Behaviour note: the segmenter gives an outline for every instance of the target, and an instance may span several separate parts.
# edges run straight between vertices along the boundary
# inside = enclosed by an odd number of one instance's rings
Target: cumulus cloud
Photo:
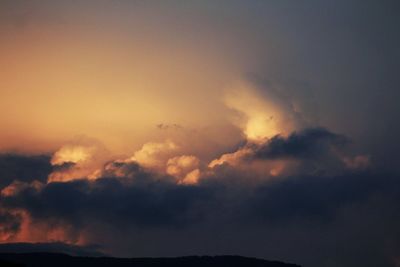
[[[230,235],[233,242],[238,242],[244,237],[240,232],[251,235],[253,255],[262,255],[265,251],[264,246],[274,251],[276,235],[280,235],[280,251],[288,250],[292,242],[298,243],[305,242],[292,235],[294,231],[304,231],[313,250],[319,245],[322,249],[331,248],[333,242],[336,247],[358,245],[357,235],[342,240],[336,244],[338,237],[328,236],[324,239],[320,239],[314,228],[327,232],[341,231],[341,223],[346,223],[351,231],[360,231],[372,239],[362,245],[362,250],[366,250],[392,242],[393,234],[398,233],[396,226],[400,221],[396,207],[391,203],[399,203],[398,180],[394,175],[382,173],[350,172],[335,176],[299,175],[288,177],[284,180],[265,180],[255,186],[247,183],[247,177],[238,172],[232,172],[225,178],[221,172],[219,179],[201,180],[195,185],[178,185],[175,179],[157,179],[157,173],[148,172],[136,166],[126,166],[134,169],[135,177],[128,183],[129,177],[104,177],[93,180],[78,180],[63,182],[53,182],[41,187],[26,186],[14,194],[2,196],[0,200],[2,205],[8,212],[1,217],[5,224],[4,232],[18,232],[22,221],[15,211],[24,210],[35,227],[41,226],[41,231],[49,231],[60,228],[70,232],[66,235],[55,235],[36,237],[38,241],[44,241],[51,236],[55,240],[81,244],[97,242],[115,242],[114,238],[108,238],[97,235],[105,230],[117,233],[124,228],[125,238],[119,241],[128,244],[136,239],[139,232],[146,232],[154,244],[163,244],[172,240],[183,240],[185,235],[192,240],[190,247],[195,250],[204,249],[201,236]],[[373,223],[375,228],[358,228],[360,223]],[[392,218],[393,222],[379,220],[382,216]],[[336,263],[339,264],[347,261],[339,256]],[[301,260],[302,256],[292,257],[291,261]],[[302,248],[301,253],[311,253],[307,248]],[[387,255],[380,255],[380,260],[386,260]],[[388,227],[386,233],[382,234],[382,227]],[[234,243],[225,246],[234,250]],[[241,180],[242,184],[234,183],[235,179]],[[183,248],[178,242],[174,247]],[[250,253],[243,248],[241,253]],[[337,248],[340,254],[345,252],[341,249]],[[113,251],[109,246],[106,250]]]
[[[136,151],[132,157],[128,160],[135,161],[144,166],[151,168],[159,169],[163,169],[167,161],[170,157],[176,153],[178,147],[175,143],[170,140],[166,140],[165,142],[150,142],[146,143],[142,146],[140,150]]]
[[[238,116],[234,119],[243,132],[247,140],[252,141],[263,140],[279,134],[286,134],[296,129],[303,123],[300,114],[293,105],[290,98],[285,95],[271,84],[267,83],[262,83],[254,79],[247,79],[236,82],[226,90],[224,101],[227,107],[237,112]]]
[[[17,213],[1,209],[0,212],[0,241],[3,242],[7,241],[11,237],[20,231],[20,227],[22,220],[22,218],[16,214]]]
[[[190,152],[190,137],[146,143],[129,156],[112,157],[100,142],[85,138],[79,138],[64,145],[49,158],[21,157],[3,160],[11,162],[24,162],[28,175],[6,164],[4,173],[12,177],[2,188],[0,196],[0,221],[4,225],[0,230],[2,240],[9,242],[46,242],[53,241],[79,245],[95,243],[106,244],[105,251],[115,254],[124,249],[133,247],[139,251],[173,255],[174,251],[214,253],[210,239],[218,243],[218,236],[231,237],[229,244],[220,244],[223,253],[238,253],[259,257],[288,258],[284,251],[289,251],[293,243],[302,244],[312,239],[312,249],[291,254],[290,262],[308,262],[301,254],[320,247],[329,249],[335,237],[320,240],[318,233],[314,233],[314,227],[326,232],[340,231],[343,223],[355,224],[359,221],[350,214],[358,214],[365,220],[376,220],[380,217],[369,209],[382,209],[382,216],[393,217],[395,222],[400,222],[393,209],[383,209],[392,201],[398,198],[396,188],[398,183],[393,174],[375,171],[369,155],[352,153],[350,138],[321,127],[307,127],[299,110],[287,96],[270,84],[253,81],[243,82],[227,91],[225,102],[242,134],[240,142],[227,149],[228,153],[218,153],[211,159]],[[371,242],[364,242],[363,251],[392,241],[389,235],[383,234],[380,227],[394,229],[394,224],[378,224]],[[342,244],[358,244],[356,237],[341,239]],[[342,266],[347,260],[345,256],[335,259],[335,264]],[[161,124],[157,128],[164,130],[178,127]],[[385,261],[389,257],[382,252],[377,258]],[[249,247],[238,246],[248,239]],[[399,252],[395,249],[389,253],[392,258]],[[305,233],[308,238],[298,237],[299,233]],[[141,235],[145,235],[146,242],[140,242]],[[153,248],[145,247],[150,243],[155,244]],[[175,246],[164,246],[172,241]],[[14,174],[22,176],[19,181]],[[265,256],[266,247],[270,254]],[[323,258],[315,262],[325,262]]]
[[[94,148],[90,147],[78,146],[77,145],[73,146],[67,145],[68,146],[64,146],[53,155],[51,162],[54,165],[61,165],[67,163],[77,163],[84,162],[90,159],[91,157],[92,151],[90,151]]]
[[[343,146],[347,141],[345,137],[331,132],[323,128],[311,128],[298,132],[292,132],[287,138],[277,135],[273,137],[265,143],[257,148],[254,157],[262,159],[291,158],[306,159],[320,157],[329,153],[334,153],[334,149]]]
[[[47,176],[52,172],[53,168],[50,162],[50,156],[46,155],[32,155],[10,154],[0,154],[0,189],[10,184],[15,181],[30,182],[37,180],[43,182],[47,181]]]
[[[1,210],[0,215],[2,241],[12,242],[46,242],[53,241],[79,245],[96,243],[104,245],[104,251],[124,256],[131,254],[122,248],[133,247],[139,251],[152,251],[153,255],[171,255],[182,250],[191,253],[238,253],[251,256],[279,258],[315,266],[305,255],[317,250],[338,250],[338,256],[333,260],[328,253],[321,252],[314,261],[318,263],[326,263],[327,257],[337,265],[344,266],[359,256],[351,246],[358,247],[360,235],[371,238],[363,241],[359,251],[377,250],[377,254],[365,258],[369,262],[384,262],[389,267],[400,250],[393,236],[398,235],[397,226],[400,221],[395,203],[399,203],[398,180],[395,175],[371,168],[367,171],[363,166],[370,163],[367,156],[346,154],[346,147],[350,145],[348,138],[324,128],[307,128],[282,135],[277,135],[254,142],[249,140],[207,164],[195,156],[182,154],[174,144],[167,141],[144,146],[131,157],[110,160],[97,166],[96,179],[88,178],[57,181],[46,180],[46,174],[39,181],[32,178],[12,182],[3,188],[0,197]],[[50,166],[50,171],[64,172],[83,164],[79,162]],[[223,250],[208,250],[213,246],[210,242],[219,242],[217,236],[229,237],[230,243],[219,244]],[[355,234],[345,236],[340,234],[344,226]],[[374,224],[373,228],[359,226],[367,222]],[[291,250],[293,245],[299,250],[295,253],[284,253]],[[245,241],[250,243],[249,247],[237,246]],[[345,248],[354,253],[354,257],[349,256]],[[139,241],[144,233],[146,242]],[[174,246],[164,246],[172,241]],[[42,162],[33,156],[34,162]],[[308,241],[309,247],[301,246]],[[47,157],[48,165],[52,158]]]
[[[215,172],[222,171],[221,166],[226,165],[230,168],[236,169],[244,174],[249,170],[258,180],[267,179],[273,177],[285,177],[293,175],[304,175],[313,174],[326,175],[343,172],[347,169],[353,169],[363,167],[370,163],[362,156],[351,156],[346,154],[346,150],[350,143],[349,139],[342,135],[334,133],[324,128],[319,127],[315,128],[308,128],[290,133],[285,136],[279,134],[256,142],[250,140],[237,149],[236,151],[224,154],[210,162],[208,166]]]
[[[177,178],[179,181],[179,183],[186,184],[196,184],[200,176],[200,172],[199,167],[200,162],[198,158],[194,156],[190,155],[183,155],[181,156],[173,157],[168,160],[166,169],[166,173]]]
[[[100,141],[83,136],[79,136],[64,145],[54,153],[51,159],[51,163],[54,167],[54,171],[48,176],[48,182],[61,181],[66,181],[85,178],[95,178],[94,174],[98,168],[100,166],[110,157],[109,152]]]
[[[245,146],[241,148],[234,152],[224,154],[218,158],[211,161],[208,166],[211,168],[213,168],[219,165],[228,164],[234,166],[239,164],[242,162],[244,158],[248,157],[253,154],[253,150],[249,147]]]
[[[26,209],[34,220],[45,221],[52,221],[56,224],[62,224],[71,225],[78,228],[86,226],[92,221],[97,221],[114,225],[127,226],[131,224],[143,227],[168,226],[175,227],[199,219],[200,210],[191,210],[196,204],[206,200],[209,194],[204,190],[196,187],[178,186],[167,181],[147,181],[147,183],[134,183],[128,184],[121,180],[113,178],[101,178],[91,182],[83,180],[63,183],[51,183],[40,189],[28,188],[17,195],[3,197],[3,204],[12,209]]]

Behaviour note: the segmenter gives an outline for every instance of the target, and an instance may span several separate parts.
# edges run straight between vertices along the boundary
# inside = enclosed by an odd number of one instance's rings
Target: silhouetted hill
[[[99,251],[100,247],[95,245],[91,245],[81,246],[73,245],[60,242],[36,243],[30,243],[19,242],[15,243],[0,243],[0,254],[15,253],[39,253],[43,252],[50,253],[65,254],[74,256],[89,257],[103,257],[108,256],[103,253]]]
[[[274,261],[270,261],[259,259],[236,256],[195,256],[172,258],[122,258],[100,257],[75,257],[64,254],[50,253],[0,253],[0,267],[11,267],[65,267],[69,266],[78,267],[129,267],[203,267],[299,267],[299,265],[285,263]]]

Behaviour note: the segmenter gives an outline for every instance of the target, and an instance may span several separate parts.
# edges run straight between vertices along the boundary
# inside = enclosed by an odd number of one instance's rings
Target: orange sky
[[[115,35],[111,32],[93,32],[81,25],[70,24],[54,25],[47,23],[38,25],[34,23],[25,27],[4,27],[0,44],[0,54],[2,79],[0,81],[0,124],[2,128],[0,135],[0,150],[14,150],[40,152],[52,150],[61,144],[77,136],[83,135],[100,140],[109,148],[119,153],[134,150],[151,137],[162,138],[156,128],[158,124],[176,124],[189,129],[200,129],[214,125],[226,124],[226,109],[222,103],[222,89],[238,72],[222,55],[218,55],[218,47],[200,51],[194,41],[177,39],[152,33],[145,37],[135,35],[127,36],[123,33]]]

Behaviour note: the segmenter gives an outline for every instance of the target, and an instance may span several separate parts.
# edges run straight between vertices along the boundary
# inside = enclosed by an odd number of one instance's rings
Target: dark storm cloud
[[[280,1],[274,4],[266,2],[263,5],[263,19],[257,16],[249,21],[255,22],[253,28],[265,34],[265,47],[259,48],[259,56],[254,60],[257,67],[252,71],[259,76],[282,84],[282,89],[288,95],[293,97],[309,110],[307,115],[317,116],[316,123],[324,125],[328,125],[337,131],[352,137],[364,149],[374,155],[375,163],[384,168],[398,169],[400,144],[392,142],[400,132],[398,117],[400,106],[397,102],[400,96],[400,76],[396,73],[400,66],[400,33],[395,27],[400,24],[398,13],[400,7],[398,1],[316,1],[300,2]],[[318,104],[315,108],[310,110],[311,102]],[[278,35],[269,34],[269,31],[279,31]],[[249,5],[253,9],[256,5]]]
[[[347,171],[340,176],[296,175],[280,180],[265,181],[255,185],[246,185],[246,178],[239,173],[231,172],[225,178],[217,173],[213,180],[207,179],[194,186],[184,186],[173,183],[168,178],[147,171],[137,164],[113,162],[113,167],[123,169],[126,177],[112,176],[113,172],[103,173],[110,176],[91,181],[83,180],[47,184],[42,188],[24,187],[13,195],[0,197],[1,205],[6,210],[26,210],[33,220],[72,227],[77,231],[88,231],[97,236],[104,234],[96,228],[90,228],[94,222],[106,225],[108,230],[117,232],[124,228],[124,236],[119,242],[129,244],[130,240],[135,240],[136,231],[149,233],[149,242],[156,246],[184,238],[189,238],[194,249],[204,237],[211,240],[216,236],[225,235],[239,243],[244,234],[252,236],[251,250],[242,249],[243,253],[253,252],[257,257],[265,254],[257,246],[267,247],[274,252],[274,234],[279,236],[281,250],[287,250],[292,240],[293,231],[307,234],[307,239],[301,242],[314,242],[313,245],[332,248],[331,243],[338,242],[341,247],[359,247],[360,235],[348,235],[341,240],[336,236],[327,236],[322,241],[315,229],[324,229],[329,232],[343,231],[342,220],[347,226],[346,231],[361,231],[363,238],[361,249],[365,251],[381,246],[376,255],[365,256],[365,262],[390,262],[386,253],[387,244],[392,244],[398,234],[396,226],[400,223],[400,219],[397,213],[400,209],[400,180],[393,174],[382,172],[367,172]],[[7,223],[12,231],[18,230],[18,218],[10,214],[2,214],[1,220]],[[336,136],[323,129],[299,136],[313,136],[335,140]],[[350,257],[341,248],[337,251],[344,254],[342,259],[335,259],[338,264],[354,261],[354,257]],[[170,246],[172,248],[183,249],[181,242]],[[392,245],[391,257],[397,253],[396,246]],[[148,231],[160,232],[165,234],[153,236]],[[374,224],[373,229],[363,225],[368,222]],[[105,242],[115,242],[113,237]],[[298,257],[307,263],[303,255]],[[229,248],[234,244],[224,244]],[[295,256],[289,261],[297,261]],[[305,151],[309,151],[309,147],[305,146]],[[147,246],[147,241],[140,246]],[[297,156],[303,153],[295,152]],[[210,253],[207,249],[203,253]],[[236,180],[242,183],[231,182]]]
[[[62,171],[67,171],[72,168],[77,164],[73,162],[63,162],[65,163],[54,165],[53,167],[53,171],[64,172]]]
[[[333,133],[323,128],[311,128],[298,132],[291,133],[287,138],[278,135],[270,139],[264,144],[256,149],[255,158],[266,159],[298,158],[304,159],[320,157],[331,152],[332,148],[336,147],[340,147],[347,143],[347,138],[343,136]]]
[[[281,172],[280,176],[293,175],[331,175],[339,173],[343,171],[347,168],[368,168],[371,164],[368,155],[356,154],[352,151],[353,141],[344,135],[335,133],[323,127],[316,127],[312,128],[306,128],[293,132],[287,136],[278,134],[262,142],[243,142],[237,145],[236,150],[231,150],[231,154],[237,152],[245,151],[242,156],[237,156],[238,163],[234,163],[230,167],[228,162],[213,168],[218,171],[219,176],[223,170],[229,174],[230,170],[234,172],[242,171],[240,165],[247,164],[257,161],[266,165],[279,161],[285,164],[284,172]],[[255,175],[245,171],[241,172],[242,178]],[[238,165],[237,169],[234,165]]]
[[[3,172],[13,174],[12,178],[23,176],[27,184],[17,182],[18,191],[0,196],[2,233],[15,234],[20,228],[22,219],[17,211],[26,211],[34,222],[64,227],[75,233],[88,232],[101,240],[101,244],[116,244],[115,238],[105,235],[99,224],[104,226],[111,235],[124,232],[119,242],[129,247],[139,233],[145,232],[148,240],[140,245],[146,246],[149,242],[163,251],[162,244],[179,240],[183,243],[190,241],[195,253],[197,248],[206,253],[211,252],[198,244],[210,242],[217,236],[226,236],[236,241],[222,246],[236,252],[234,243],[252,235],[252,246],[239,248],[240,253],[261,257],[275,257],[273,253],[269,256],[260,247],[267,247],[271,251],[277,251],[276,240],[283,240],[278,254],[288,250],[293,240],[293,234],[304,233],[308,238],[296,242],[311,242],[315,249],[323,248],[332,250],[332,243],[337,242],[357,255],[355,247],[359,247],[360,239],[364,239],[360,250],[365,251],[379,248],[379,253],[366,257],[365,262],[388,262],[381,266],[390,266],[390,257],[396,256],[398,245],[396,241],[399,234],[396,228],[400,220],[397,214],[400,210],[400,181],[394,173],[373,169],[363,170],[348,170],[342,163],[339,174],[316,172],[305,172],[301,169],[287,177],[270,180],[266,179],[255,184],[249,183],[253,176],[260,175],[249,171],[245,173],[223,166],[212,175],[205,177],[195,186],[177,185],[172,177],[152,172],[134,162],[110,162],[105,164],[99,179],[44,183],[40,186],[29,186],[29,182],[39,178],[43,183],[52,168],[49,164],[50,158],[43,156],[25,156],[7,155],[2,158]],[[327,159],[335,156],[332,150],[340,149],[348,143],[348,138],[323,128],[311,128],[294,132],[287,137],[275,136],[262,145],[253,144],[254,156],[246,159],[247,161],[258,160],[295,159],[301,161],[311,160],[320,164],[326,164]],[[340,265],[344,262],[354,262],[356,256],[348,256],[345,249],[337,249],[342,255],[333,261]],[[360,234],[327,236],[322,240],[315,228],[328,233],[344,230]],[[310,262],[310,258],[300,254],[289,259],[294,262]],[[167,249],[185,250],[180,242]],[[67,164],[53,170],[61,171],[72,166]],[[363,226],[365,222],[374,222],[374,228]],[[22,170],[14,167],[21,162]],[[19,170],[25,175],[14,175]],[[152,231],[163,234],[152,235]],[[111,245],[108,250],[114,251]]]
[[[7,211],[0,211],[0,233],[1,235],[6,234],[13,234],[18,232],[20,228],[20,225],[23,219],[19,216],[11,213]]]
[[[347,206],[365,202],[374,195],[385,194],[398,198],[399,188],[400,182],[397,177],[392,174],[377,173],[373,174],[364,172],[360,173],[349,172],[343,175],[331,177],[306,176],[300,177],[292,177],[283,181],[275,182],[258,187],[249,201],[249,211],[248,215],[253,214],[258,220],[279,223],[289,223],[293,220],[307,220],[312,221],[316,224],[334,219],[337,211]]]
[[[147,171],[139,164],[135,162],[121,162],[113,161],[106,164],[104,165],[106,166],[102,171],[102,177],[109,177],[107,178],[118,177],[116,171],[123,174],[123,176],[133,178],[135,178],[135,182],[137,183],[141,181],[145,182],[151,181],[151,179],[154,174]]]
[[[246,185],[246,178],[239,172],[217,172],[211,179],[207,179],[194,186],[175,185],[172,178],[147,171],[136,163],[113,162],[107,164],[108,168],[103,173],[103,177],[94,181],[84,180],[47,184],[43,188],[23,187],[15,195],[3,196],[2,203],[5,207],[13,209],[24,208],[35,218],[40,220],[53,219],[70,223],[78,227],[84,224],[88,218],[115,224],[133,224],[143,227],[183,226],[199,221],[214,209],[223,209],[229,198],[234,198],[237,206],[230,205],[232,214],[243,216],[249,220],[263,220],[271,222],[289,222],[293,219],[313,219],[322,220],[331,219],[337,209],[358,201],[363,201],[372,195],[381,192],[393,192],[398,184],[395,176],[388,174],[350,171],[346,171],[339,176],[297,174],[282,180],[266,180],[255,187]],[[326,153],[325,143],[343,143],[346,139],[342,136],[334,134],[325,129],[317,128],[291,134],[287,139],[276,137],[256,151],[262,151],[262,157],[274,158],[289,157],[318,157]],[[125,175],[124,177],[113,176],[116,169]]]
[[[267,180],[254,188],[246,186],[246,179],[256,175],[250,172],[245,175],[239,172],[215,168],[215,174],[200,181],[199,185],[189,186],[177,185],[172,177],[148,171],[136,162],[106,162],[101,174],[101,178],[94,181],[81,180],[59,183],[50,183],[41,188],[20,185],[17,194],[3,196],[2,203],[9,209],[25,209],[37,220],[53,219],[80,227],[90,220],[97,220],[113,224],[133,224],[142,227],[183,226],[199,221],[215,209],[223,210],[226,203],[232,195],[238,205],[234,207],[230,206],[232,214],[247,214],[250,221],[255,218],[262,218],[272,221],[286,221],[295,217],[306,218],[314,216],[324,218],[339,206],[349,203],[372,191],[370,184],[377,188],[375,180],[361,178],[355,173],[345,173],[343,177],[331,177],[321,172],[306,176],[303,168],[298,170],[293,176],[286,179],[272,182]],[[277,135],[261,145],[253,144],[254,156],[247,159],[249,161],[256,159],[276,159],[295,158],[301,160],[312,160],[326,165],[326,154],[330,156],[332,147],[340,147],[347,143],[347,138],[341,135],[335,134],[324,128],[311,128],[293,133],[286,138]],[[69,164],[57,168],[69,168]]]
[[[12,154],[0,154],[0,188],[2,188],[17,180],[25,182],[30,182],[36,180],[43,182],[47,181],[47,176],[51,173],[52,169],[50,162],[50,156],[44,155],[35,156]]]
[[[92,219],[116,225],[138,225],[145,227],[165,226],[178,227],[201,219],[201,210],[191,210],[206,200],[210,195],[209,190],[192,186],[179,186],[161,181],[142,184],[129,185],[116,178],[102,178],[92,182],[84,180],[61,183],[52,183],[39,190],[31,188],[25,190],[16,196],[3,198],[3,204],[9,208],[24,208],[36,219],[43,220],[51,220],[69,223],[78,227]]]
[[[58,223],[73,226],[76,230],[95,231],[91,234],[100,235],[95,229],[86,228],[94,222],[103,224],[113,231],[124,228],[125,236],[120,242],[125,243],[135,239],[135,234],[129,234],[130,229],[141,231],[167,231],[166,235],[152,237],[157,244],[181,238],[186,235],[191,236],[193,242],[198,242],[199,235],[194,235],[191,229],[196,229],[209,238],[216,235],[230,235],[233,240],[240,239],[242,235],[236,231],[258,236],[253,238],[254,246],[251,251],[260,256],[257,246],[269,244],[275,240],[270,236],[265,236],[265,231],[278,231],[281,241],[290,243],[292,231],[304,231],[308,236],[306,242],[313,240],[323,246],[328,246],[338,238],[329,235],[323,240],[319,240],[319,233],[314,229],[330,229],[329,231],[343,231],[343,227],[339,222],[344,221],[347,226],[347,231],[358,233],[344,238],[338,246],[351,247],[358,246],[362,234],[364,240],[361,249],[367,250],[393,242],[398,234],[397,226],[400,220],[397,214],[400,209],[400,183],[397,176],[387,173],[360,173],[349,172],[344,175],[331,177],[306,176],[292,177],[282,181],[266,181],[253,188],[228,182],[227,178],[213,183],[208,181],[195,186],[183,186],[160,181],[153,177],[146,183],[126,183],[131,178],[101,178],[95,181],[74,181],[62,183],[51,183],[40,189],[24,189],[16,195],[2,198],[1,203],[3,208],[27,210],[35,221]],[[365,256],[365,262],[373,257],[382,262],[387,260],[383,250],[381,255]],[[201,228],[211,223],[213,228],[207,230]],[[243,179],[240,177],[231,177],[231,179]],[[14,221],[11,217],[6,221]],[[179,247],[180,243],[173,246]]]

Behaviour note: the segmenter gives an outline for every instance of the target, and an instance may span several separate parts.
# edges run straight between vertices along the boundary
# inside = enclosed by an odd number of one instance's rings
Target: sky
[[[400,266],[400,196],[399,141],[400,58],[399,5],[396,1],[237,1],[102,1],[5,1],[0,3],[0,243],[15,249],[14,242],[41,249],[92,252],[121,257],[143,257],[232,254],[291,262],[307,266]]]

